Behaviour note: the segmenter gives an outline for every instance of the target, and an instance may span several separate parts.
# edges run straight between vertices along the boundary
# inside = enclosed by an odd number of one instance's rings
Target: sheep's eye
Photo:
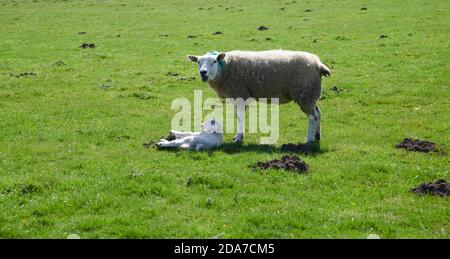
[[[211,63],[214,64],[218,62],[215,60]]]

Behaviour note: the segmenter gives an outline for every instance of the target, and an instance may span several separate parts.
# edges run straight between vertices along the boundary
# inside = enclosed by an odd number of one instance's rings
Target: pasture
[[[450,204],[447,198],[415,195],[409,190],[419,184],[443,178],[449,181],[450,83],[450,2],[446,1],[330,0],[306,1],[297,0],[145,1],[52,1],[0,0],[0,238],[65,238],[72,233],[84,238],[208,238],[223,233],[222,238],[365,238],[372,233],[384,238],[450,238]],[[322,136],[320,152],[310,155],[298,154],[309,166],[309,173],[299,174],[274,169],[253,171],[250,167],[257,162],[281,158],[281,144],[304,142],[308,120],[295,103],[280,106],[280,139],[277,145],[263,146],[258,143],[260,134],[247,134],[242,145],[232,144],[233,134],[225,134],[225,147],[209,152],[167,151],[142,147],[144,143],[168,134],[171,119],[175,113],[170,106],[173,99],[184,97],[192,100],[195,89],[203,90],[204,97],[215,97],[215,93],[199,79],[196,66],[185,59],[188,54],[200,55],[212,50],[227,51],[234,49],[249,50],[285,49],[307,51],[318,55],[332,71],[332,78],[323,78],[322,111]],[[411,152],[394,147],[406,137],[425,139],[436,143],[438,151],[429,153]],[[269,30],[257,30],[263,25]]]

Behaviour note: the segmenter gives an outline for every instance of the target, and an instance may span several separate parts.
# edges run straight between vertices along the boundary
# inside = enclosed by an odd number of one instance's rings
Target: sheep
[[[199,73],[203,81],[207,83],[221,98],[242,98],[246,100],[250,98],[279,98],[279,104],[287,103],[294,100],[308,117],[308,127],[307,142],[320,141],[321,134],[320,129],[321,112],[317,103],[321,95],[321,76],[330,76],[330,69],[319,60],[318,56],[307,52],[278,50],[260,51],[240,51],[236,50],[224,53],[216,52],[210,52],[202,56],[187,55],[189,61],[198,63]],[[238,129],[234,142],[242,142],[244,135],[244,113],[239,111],[246,108],[238,107]]]

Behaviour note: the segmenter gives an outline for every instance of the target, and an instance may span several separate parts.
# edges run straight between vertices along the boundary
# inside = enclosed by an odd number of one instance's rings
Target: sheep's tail
[[[327,66],[320,62],[319,67],[319,68],[321,75],[328,77],[326,76],[331,76],[331,72],[329,68]]]

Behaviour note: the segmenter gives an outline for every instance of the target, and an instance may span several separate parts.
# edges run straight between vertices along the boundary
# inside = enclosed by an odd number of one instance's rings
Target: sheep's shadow
[[[233,154],[245,152],[249,152],[268,153],[280,153],[281,150],[275,146],[272,145],[254,144],[230,143],[225,143],[220,147],[212,151],[222,151],[225,153],[229,154]]]
[[[320,147],[320,143],[315,143],[293,144],[284,144],[279,147],[273,145],[255,144],[229,143],[225,143],[220,147],[209,152],[220,151],[230,154],[233,154],[247,152],[270,153],[290,153],[308,155],[315,156],[327,152],[327,150]]]
[[[250,152],[262,153],[271,154],[276,153],[283,154],[287,153],[296,154],[308,155],[313,156],[319,155],[328,151],[320,147],[320,143],[309,143],[293,144],[291,143],[287,144],[283,144],[279,147],[272,145],[257,144],[253,143],[248,144],[238,143],[225,143],[220,147],[205,151],[199,151],[202,152],[207,152],[210,156],[215,152],[223,152],[229,154],[236,154]],[[177,148],[163,148],[157,147],[152,143],[155,148],[160,151],[171,152],[177,153],[184,150]]]

